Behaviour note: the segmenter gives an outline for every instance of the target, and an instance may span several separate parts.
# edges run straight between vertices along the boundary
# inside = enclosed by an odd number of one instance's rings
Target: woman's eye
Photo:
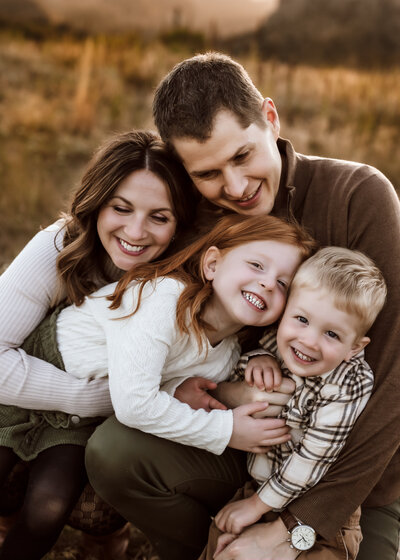
[[[166,223],[169,221],[168,217],[160,215],[153,215],[152,218],[155,222],[162,224]]]
[[[125,207],[117,206],[113,206],[113,210],[117,212],[117,213],[124,214],[129,213],[131,210]]]
[[[328,330],[326,333],[328,337],[335,339],[338,339],[339,341],[339,337],[334,331]]]
[[[262,269],[262,267],[260,263],[256,262],[249,262],[250,265],[258,269]]]
[[[304,324],[308,324],[308,320],[303,316],[297,316],[296,319],[300,322]]]

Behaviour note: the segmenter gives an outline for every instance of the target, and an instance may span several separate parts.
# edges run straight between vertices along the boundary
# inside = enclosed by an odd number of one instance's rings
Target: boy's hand
[[[276,359],[268,355],[260,355],[249,359],[248,364],[245,370],[245,381],[251,386],[255,386],[260,390],[271,392],[275,389],[278,389],[282,381],[282,375],[281,370]]]
[[[227,407],[209,394],[208,391],[216,388],[218,384],[202,377],[187,378],[175,391],[174,397],[184,403],[188,404],[192,409],[196,410],[201,408],[209,412],[213,409],[227,410]]]
[[[228,503],[226,506],[219,511],[215,518],[215,522],[218,528],[223,532],[237,535],[241,533],[244,528],[257,522],[263,514],[272,509],[260,499],[257,494],[253,494],[251,497],[237,501]]]

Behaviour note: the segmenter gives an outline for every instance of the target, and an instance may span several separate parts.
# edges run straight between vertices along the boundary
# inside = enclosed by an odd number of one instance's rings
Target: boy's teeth
[[[301,360],[310,362],[315,361],[314,359],[306,355],[301,353],[301,352],[296,349],[293,349],[294,352]]]
[[[261,310],[265,308],[265,303],[253,294],[249,292],[242,292],[244,297],[251,303]]]
[[[127,250],[131,252],[138,252],[144,249],[146,247],[144,246],[133,246],[124,241],[125,240],[120,239],[120,244]]]

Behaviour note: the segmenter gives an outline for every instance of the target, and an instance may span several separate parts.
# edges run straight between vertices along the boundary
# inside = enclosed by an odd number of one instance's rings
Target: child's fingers
[[[232,542],[237,538],[237,535],[232,534],[228,533],[224,533],[218,537],[216,548],[213,556],[214,558],[221,552]]]
[[[245,370],[244,376],[245,380],[249,386],[253,386],[254,382],[253,377],[253,367],[252,365],[248,365]]]
[[[227,515],[226,512],[226,506],[220,510],[216,515],[214,519],[214,521],[218,529],[223,532],[226,532],[226,528],[225,530],[226,524]]]
[[[273,368],[269,367],[263,369],[263,382],[265,389],[265,391],[269,392],[273,391],[274,387],[274,373]]]
[[[262,391],[266,389],[264,379],[264,372],[263,368],[259,366],[254,366],[256,367],[253,367],[252,375],[254,380],[254,384],[258,389]]]

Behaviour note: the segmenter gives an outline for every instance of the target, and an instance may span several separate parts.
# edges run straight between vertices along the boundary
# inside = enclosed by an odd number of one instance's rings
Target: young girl
[[[72,374],[89,378],[109,375],[111,399],[117,416],[124,424],[182,443],[220,453],[228,446],[249,450],[248,435],[259,422],[249,417],[247,425],[237,421],[244,411],[213,410],[209,413],[203,410],[194,410],[170,396],[181,381],[194,373],[218,381],[225,379],[240,354],[235,334],[245,325],[264,326],[276,322],[283,310],[288,286],[297,267],[310,253],[314,242],[300,229],[269,216],[252,218],[233,215],[225,218],[207,235],[176,255],[158,263],[139,265],[125,274],[119,283],[104,287],[85,299],[80,306],[73,305],[51,315],[26,342],[24,347]],[[9,453],[26,452],[31,457],[40,457],[54,448],[61,452],[65,446],[76,451],[72,462],[85,470],[80,452],[98,419],[55,413],[19,410],[11,419],[6,407],[2,407],[0,441]],[[6,538],[1,558],[20,558]],[[20,530],[18,550],[26,543],[25,532]],[[24,558],[40,558],[31,551]],[[167,391],[160,389],[160,382],[167,383]],[[43,459],[42,470],[47,467]]]
[[[183,168],[154,133],[137,131],[120,134],[101,147],[90,162],[72,202],[70,211],[63,219],[37,234],[0,277],[0,308],[2,316],[0,327],[0,403],[47,410],[56,409],[75,416],[106,416],[112,412],[107,380],[89,380],[70,376],[50,363],[28,355],[19,347],[53,306],[66,298],[79,305],[84,297],[108,282],[118,279],[123,272],[137,265],[159,257],[169,245],[174,236],[180,237],[193,222],[197,198],[187,175]],[[3,548],[2,557],[25,558],[40,558],[55,541],[86,480],[81,468],[84,449],[76,446],[51,447],[32,463],[29,485],[15,531],[11,532]],[[0,451],[0,478],[3,482],[19,457],[28,457],[21,451],[19,456],[6,447]],[[10,514],[4,490],[0,494],[0,513]],[[46,422],[55,422],[56,415],[49,414]],[[51,497],[57,487],[57,502]],[[21,533],[26,536],[24,542],[18,538]],[[6,552],[13,545],[13,553]],[[79,468],[72,467],[77,460]]]

